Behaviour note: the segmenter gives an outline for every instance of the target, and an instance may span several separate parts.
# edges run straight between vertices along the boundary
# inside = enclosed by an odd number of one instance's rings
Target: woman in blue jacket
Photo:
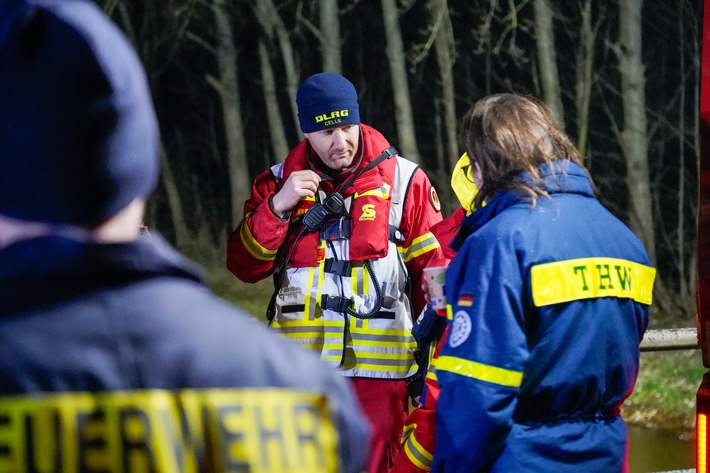
[[[475,104],[463,118],[462,136],[479,190],[474,202],[477,210],[467,217],[452,246],[459,250],[446,273],[446,297],[450,307],[449,335],[436,366],[441,389],[436,420],[437,436],[432,471],[451,472],[625,472],[627,432],[619,407],[633,390],[639,368],[639,345],[647,325],[655,272],[639,239],[596,200],[591,180],[570,140],[554,123],[543,104],[513,93],[486,97]]]

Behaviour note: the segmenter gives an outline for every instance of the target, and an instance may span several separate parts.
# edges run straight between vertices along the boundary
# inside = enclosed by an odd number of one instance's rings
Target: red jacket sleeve
[[[435,423],[436,405],[440,390],[436,376],[436,361],[442,346],[445,341],[448,330],[448,325],[443,334],[438,340],[430,362],[425,381],[425,386],[422,397],[422,404],[410,413],[405,423],[400,449],[395,455],[390,473],[422,473],[430,471],[435,445]]]
[[[449,245],[458,232],[461,226],[463,220],[466,216],[466,212],[463,207],[459,207],[449,216],[430,229],[441,245],[443,254],[446,259],[446,265],[455,256],[455,252]]]
[[[422,269],[427,266],[437,265],[443,261],[445,261],[441,247],[435,236],[430,231],[431,227],[442,220],[437,193],[423,170],[418,169],[413,176],[405,200],[405,204],[400,229],[406,237],[402,246],[403,252],[403,258],[408,270],[411,283],[412,314],[420,314],[426,302],[422,288]]]
[[[250,198],[244,205],[244,216],[234,231],[229,235],[227,245],[227,268],[240,280],[249,283],[257,282],[269,276],[274,271],[274,263],[279,248],[285,240],[289,224],[288,219],[284,220],[278,218],[269,208],[268,200],[277,190],[277,182],[271,171],[267,170],[259,175],[254,181]]]

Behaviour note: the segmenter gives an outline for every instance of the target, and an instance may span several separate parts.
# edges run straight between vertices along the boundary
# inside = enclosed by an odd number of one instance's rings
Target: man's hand
[[[273,195],[271,202],[271,209],[278,217],[282,218],[286,212],[290,211],[303,197],[314,197],[321,179],[316,173],[310,170],[301,170],[295,171],[289,175],[288,179],[284,182],[283,186],[277,193]]]

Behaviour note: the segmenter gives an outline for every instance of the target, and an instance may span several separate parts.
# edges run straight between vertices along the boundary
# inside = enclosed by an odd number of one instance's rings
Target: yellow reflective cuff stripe
[[[275,259],[278,249],[270,250],[260,245],[250,232],[245,218],[240,225],[240,237],[244,246],[251,255],[257,259],[263,261],[272,261]]]
[[[430,471],[432,462],[433,454],[428,451],[416,440],[415,433],[409,436],[404,446],[404,451],[407,457],[415,466],[424,471]]]
[[[221,470],[244,469],[257,473],[306,472],[332,473],[338,470],[338,434],[330,418],[328,401],[322,394],[275,388],[185,390],[176,392],[155,390],[103,393],[34,394],[30,396],[0,397],[0,471],[60,471],[68,473],[83,471],[153,471],[157,473],[179,472],[196,473],[211,465]]]
[[[451,356],[440,356],[437,361],[436,366],[437,372],[442,371],[446,371],[463,376],[504,386],[513,387],[520,387],[522,380],[524,374],[520,371],[510,370]]]
[[[432,233],[428,232],[414,239],[409,247],[405,247],[399,248],[403,261],[406,263],[419,256],[430,251],[440,248],[440,244],[436,238]]]
[[[650,305],[652,301],[652,291],[656,273],[654,268],[627,260],[601,257],[594,257],[561,261],[537,265],[531,268],[531,286],[534,305],[538,307],[584,299],[606,297],[629,298],[641,303]]]
[[[418,424],[414,423],[409,423],[411,424],[405,424],[403,428],[403,432],[402,436],[400,440],[400,444],[404,443],[415,430]]]
[[[438,381],[437,375],[436,373],[438,360],[438,356],[437,358],[430,356],[429,363],[426,375],[426,379],[430,379],[436,381]]]

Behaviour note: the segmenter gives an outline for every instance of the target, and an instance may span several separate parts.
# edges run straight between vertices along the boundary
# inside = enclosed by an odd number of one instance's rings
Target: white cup
[[[445,273],[448,266],[436,266],[432,267],[425,267],[423,270],[423,276],[426,283],[431,305],[436,312],[442,315],[446,315],[446,301],[444,293],[445,279]]]

